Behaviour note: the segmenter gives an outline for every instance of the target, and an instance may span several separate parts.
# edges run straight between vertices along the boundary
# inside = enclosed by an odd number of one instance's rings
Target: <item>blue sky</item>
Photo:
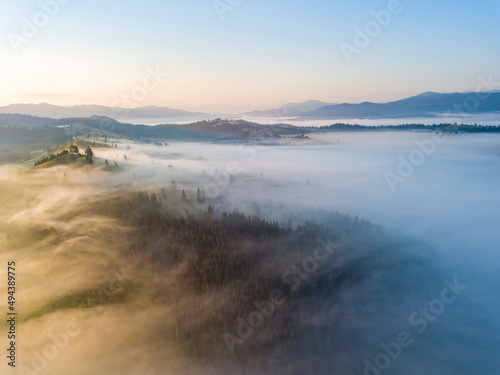
[[[478,77],[492,75],[500,82],[500,26],[497,20],[500,13],[500,2],[490,0],[473,2],[416,0],[402,0],[388,23],[375,30],[368,46],[361,48],[347,61],[340,46],[348,44],[354,47],[355,29],[366,30],[367,25],[376,21],[372,12],[386,12],[391,1],[351,0],[310,1],[258,0],[174,0],[126,1],[63,0],[44,25],[42,4],[58,0],[31,1],[0,0],[0,85],[0,104],[23,102],[65,104],[122,104],[123,98],[139,87],[152,67],[165,73],[161,80],[133,100],[130,106],[161,105],[191,110],[233,112],[280,106],[288,102],[314,99],[332,102],[388,101],[426,91],[473,91],[478,85]],[[33,24],[37,16],[40,26],[34,35],[26,39],[22,29],[26,19]]]

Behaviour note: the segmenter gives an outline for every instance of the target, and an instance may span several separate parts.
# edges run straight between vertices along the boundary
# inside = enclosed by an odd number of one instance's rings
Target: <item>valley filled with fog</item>
[[[273,143],[237,144],[173,143],[166,147],[135,144],[132,152],[109,150],[98,154],[122,164],[123,153],[130,154],[126,166],[139,167],[134,174],[157,178],[164,182],[177,179],[190,178],[190,183],[198,185],[212,195],[225,194],[238,206],[256,200],[259,204],[285,205],[302,208],[325,208],[359,216],[412,235],[427,234],[448,242],[463,236],[461,243],[468,237],[478,240],[487,238],[480,232],[487,232],[494,236],[492,229],[499,224],[493,213],[500,199],[495,189],[498,184],[498,171],[500,167],[500,136],[487,134],[441,134],[436,142],[433,134],[428,132],[348,132],[342,133],[311,135],[309,140],[279,140]],[[408,177],[399,173],[400,164],[411,165]],[[415,141],[428,145],[429,154],[421,151]],[[238,177],[235,184],[228,184],[230,174]],[[386,173],[391,173],[403,180],[391,180]],[[467,228],[466,233],[459,228]]]
[[[161,124],[185,124],[205,119],[228,118],[240,119],[251,122],[270,125],[283,123],[301,127],[310,127],[327,126],[336,123],[340,123],[356,125],[376,126],[410,124],[420,124],[429,125],[442,123],[475,124],[492,125],[496,127],[499,123],[498,113],[486,113],[482,114],[474,113],[455,113],[445,114],[427,117],[407,117],[379,118],[373,119],[369,118],[323,119],[307,119],[289,116],[284,112],[277,110],[275,115],[263,116],[258,116],[247,114],[221,114],[205,115],[204,117],[182,116],[174,117],[170,116],[144,117],[128,116],[124,118],[115,115],[111,117],[134,124],[143,124],[151,126]]]
[[[497,270],[500,262],[500,224],[498,187],[500,183],[500,137],[495,135],[434,134],[426,132],[387,132],[349,133],[313,135],[310,140],[268,145],[257,144],[252,145],[175,144],[161,151],[147,147],[142,148],[143,152],[151,156],[151,174],[159,166],[174,165],[174,175],[192,174],[193,181],[214,195],[224,194],[232,204],[251,212],[253,202],[257,203],[262,214],[277,215],[281,210],[320,209],[336,211],[372,221],[389,229],[423,242],[422,252],[432,251],[438,267],[442,267],[443,277],[457,278],[468,287],[464,299],[452,307],[464,312],[467,321],[478,325],[477,342],[472,342],[459,335],[464,322],[445,315],[439,318],[448,329],[449,337],[441,336],[443,342],[457,340],[457,345],[463,347],[464,356],[473,351],[478,358],[484,355],[484,373],[491,373],[498,347],[499,323],[497,313],[500,303],[491,296],[500,281]],[[197,182],[196,177],[199,172],[212,178],[212,183]],[[231,173],[236,176],[236,182],[230,185],[228,177]],[[388,172],[403,180],[388,180]],[[427,147],[423,152],[416,142]],[[426,373],[434,373],[426,367]]]
[[[290,117],[277,112],[276,116],[264,117],[258,117],[246,115],[239,117],[247,121],[253,121],[258,123],[271,125],[279,123],[284,123],[296,126],[305,126],[309,127],[326,126],[336,123],[342,123],[354,125],[377,126],[408,124],[422,124],[429,125],[443,123],[474,124],[474,123],[497,126],[499,122],[498,114],[478,114],[472,113],[454,114],[432,117],[417,117],[395,118],[368,119],[364,118],[354,119],[350,118],[344,119],[305,119]],[[158,123],[144,118],[144,123],[152,125]],[[136,123],[140,123],[141,119],[135,119]]]
[[[148,374],[300,374],[313,371],[319,374],[495,374],[498,368],[499,304],[494,292],[498,284],[500,207],[500,135],[381,131],[313,134],[303,139],[287,138],[231,143],[176,142],[148,144],[121,138],[109,138],[111,147],[94,147],[94,165],[57,165],[18,172],[11,166],[2,167],[0,185],[3,196],[12,195],[16,198],[2,203],[0,241],[3,246],[2,261],[16,254],[23,283],[21,327],[24,341],[20,359],[23,368],[37,374],[135,373]],[[241,321],[269,299],[273,289],[282,291],[287,300],[284,308],[277,305],[247,339]],[[330,251],[304,274],[315,245],[328,242]],[[205,244],[199,251],[195,239]],[[113,351],[125,356],[105,356]]]
[[[244,1],[240,0],[120,2],[35,0],[0,2],[2,24],[0,114],[0,292],[0,375],[500,375],[500,98],[499,1]]]

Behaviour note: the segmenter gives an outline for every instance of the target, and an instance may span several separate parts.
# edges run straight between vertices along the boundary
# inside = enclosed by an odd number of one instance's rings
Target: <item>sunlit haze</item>
[[[427,91],[448,92],[476,90],[478,77],[496,73],[500,59],[500,26],[497,20],[500,9],[499,1],[485,0],[471,6],[469,2],[420,0],[382,1],[274,1],[254,0],[234,1],[232,7],[225,1],[195,0],[191,1],[155,0],[144,2],[118,1],[59,1],[56,9],[51,1],[23,1],[5,0],[0,2],[0,69],[1,83],[0,104],[48,102],[59,105],[94,104],[106,105],[123,104],[122,96],[130,93],[148,75],[148,67],[161,70],[165,76],[144,96],[130,104],[134,107],[156,105],[195,111],[232,113],[277,107],[287,103],[314,99],[332,103],[394,100]],[[358,48],[355,43],[356,29],[365,30],[373,34],[366,47]],[[341,46],[344,42],[359,50],[347,59]],[[391,7],[394,11],[389,18],[379,15]],[[40,12],[48,13],[48,22]],[[378,18],[378,29],[372,22]]]
[[[500,230],[500,1],[414,0],[121,0],[0,0],[0,317],[0,375],[499,375],[500,365]]]

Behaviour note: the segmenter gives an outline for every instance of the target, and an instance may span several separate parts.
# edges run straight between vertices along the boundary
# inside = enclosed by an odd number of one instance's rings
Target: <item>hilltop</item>
[[[340,123],[319,127],[295,126],[286,124],[264,125],[239,119],[225,119],[205,120],[183,125],[173,124],[164,124],[153,126],[124,123],[105,116],[93,116],[85,118],[48,119],[24,115],[0,115],[0,123],[7,123],[14,118],[16,123],[6,126],[0,126],[0,163],[15,163],[28,161],[45,154],[53,153],[52,148],[75,139],[126,139],[149,143],[165,143],[178,141],[199,142],[273,142],[287,138],[290,142],[292,137],[296,142],[303,142],[313,135],[320,139],[323,133],[338,132],[415,131],[426,131],[454,133],[473,133],[500,132],[500,127],[496,126],[468,125],[455,123],[445,123],[429,125],[417,124],[369,126]]]
[[[76,164],[80,166],[92,164],[94,163],[93,158],[93,152],[88,142],[84,142],[76,140],[51,150],[53,151],[34,163],[34,168],[41,169],[61,165]],[[84,150],[80,150],[81,147]],[[77,146],[80,145],[80,148]],[[80,152],[83,151],[83,154]]]

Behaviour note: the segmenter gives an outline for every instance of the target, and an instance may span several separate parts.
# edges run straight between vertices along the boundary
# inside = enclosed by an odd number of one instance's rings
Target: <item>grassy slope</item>
[[[126,373],[139,364],[145,369],[144,360],[170,370],[174,373],[182,373],[187,364],[186,349],[175,341],[175,322],[169,310],[145,303],[150,297],[148,276],[136,261],[123,254],[124,235],[129,229],[108,215],[95,214],[87,204],[98,197],[98,205],[107,206],[107,195],[102,196],[103,191],[85,191],[89,186],[71,182],[71,177],[99,179],[109,179],[111,175],[97,170],[86,172],[72,165],[63,167],[68,178],[63,177],[60,168],[33,169],[0,181],[1,210],[0,215],[0,260],[3,264],[12,259],[17,260],[19,287],[17,305],[21,322],[18,327],[29,340],[22,343],[21,365],[30,366],[35,354],[51,342],[51,335],[64,329],[65,324],[76,324],[80,332],[61,355],[50,362],[49,372],[53,374]],[[108,351],[112,346],[131,360],[124,362],[121,356],[114,356]],[[138,345],[142,347],[142,360],[137,357]],[[133,328],[138,321],[147,322],[150,326],[143,325]],[[6,322],[2,322],[0,331],[4,337]],[[0,309],[6,310],[6,301],[1,300]],[[85,343],[85,351],[80,348]]]
[[[5,197],[0,216],[0,261],[4,263],[14,256],[19,263],[21,328],[33,340],[23,345],[24,354],[20,359],[28,366],[35,352],[49,343],[51,331],[68,323],[75,323],[81,330],[61,356],[50,362],[50,374],[56,374],[75,373],[133,374],[149,368],[152,374],[170,373],[232,373],[244,367],[255,373],[270,374],[286,367],[292,357],[298,367],[308,371],[335,354],[336,345],[356,345],[348,340],[350,326],[337,315],[334,320],[329,314],[342,300],[338,293],[345,288],[367,288],[366,284],[379,285],[370,277],[388,270],[391,275],[404,273],[409,283],[423,268],[421,259],[399,259],[393,251],[402,245],[383,236],[366,223],[356,224],[349,218],[335,216],[331,232],[313,224],[292,230],[280,230],[275,224],[234,216],[225,220],[217,214],[210,219],[206,213],[190,218],[183,215],[185,209],[196,212],[192,203],[180,200],[180,191],[168,187],[165,196],[156,191],[161,207],[155,205],[148,193],[131,193],[122,183],[119,192],[104,186],[117,186],[121,175],[105,173],[96,168],[87,170],[56,161],[57,168],[36,168],[8,179],[0,180],[0,196]],[[280,279],[282,273],[312,254],[317,236],[325,238],[333,234],[346,245],[348,262],[340,269],[336,268],[337,257],[324,264],[298,293],[287,295],[292,304],[265,322],[264,328],[238,348],[235,356],[230,355],[221,336],[224,332],[235,333],[237,318],[252,311],[254,301],[265,299],[273,288],[287,289]],[[383,309],[377,299],[391,288],[391,278],[383,281],[371,300],[354,300],[349,308],[367,305]],[[296,357],[295,348],[316,348],[318,342],[328,343],[314,352]],[[365,321],[371,315],[355,310],[350,314]],[[5,309],[5,301],[0,301],[0,309]]]

